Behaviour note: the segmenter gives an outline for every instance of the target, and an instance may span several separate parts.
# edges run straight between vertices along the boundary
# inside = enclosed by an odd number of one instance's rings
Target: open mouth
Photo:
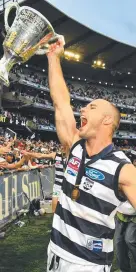
[[[87,123],[87,119],[83,116],[80,117],[81,123],[81,127],[84,127]]]

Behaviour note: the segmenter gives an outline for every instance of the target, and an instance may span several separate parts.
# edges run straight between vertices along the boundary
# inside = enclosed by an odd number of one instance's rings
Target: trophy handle
[[[20,7],[17,2],[15,2],[10,4],[9,4],[7,8],[5,10],[4,19],[6,32],[8,32],[10,29],[10,27],[8,23],[8,19],[10,11],[15,8],[16,10],[16,15],[17,13],[18,12]]]

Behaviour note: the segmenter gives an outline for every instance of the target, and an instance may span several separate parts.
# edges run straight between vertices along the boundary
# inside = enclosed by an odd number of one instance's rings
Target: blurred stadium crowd
[[[0,115],[8,119],[8,126],[12,124],[12,129],[20,126],[29,127],[31,124],[32,134],[25,137],[20,134],[14,141],[13,138],[6,138],[1,123],[0,152],[0,169],[1,174],[5,171],[17,169],[20,170],[32,169],[32,167],[45,167],[54,163],[53,160],[40,160],[32,157],[25,153],[25,151],[49,154],[49,153],[59,151],[61,148],[59,143],[51,138],[47,140],[45,135],[45,140],[41,139],[36,140],[35,133],[36,130],[43,130],[56,132],[55,123],[53,115],[54,108],[50,97],[47,77],[45,71],[41,72],[24,67],[19,66],[13,70],[11,74],[11,78],[14,78],[13,82],[10,87],[7,94],[8,98],[10,97],[17,102],[23,101],[24,105],[29,107],[29,110],[25,112],[21,111],[21,107],[16,106],[15,108],[5,107],[1,109]],[[102,84],[102,82],[90,82],[87,80],[75,79],[72,75],[71,79],[68,78],[66,82],[70,91],[71,97],[71,105],[75,114],[78,128],[80,125],[80,120],[79,116],[81,107],[84,107],[88,102],[98,98],[103,98],[117,105],[121,112],[121,123],[120,130],[114,135],[116,148],[125,150],[136,149],[135,141],[136,137],[135,135],[136,115],[135,109],[136,105],[136,95],[131,88],[130,90],[123,88],[117,89],[112,84],[107,86],[108,83]],[[44,109],[43,113],[39,110]],[[34,107],[34,111],[30,110]]]
[[[7,137],[1,136],[0,139],[0,175],[2,175],[6,172],[10,170],[21,171],[25,171],[38,168],[43,168],[50,167],[54,166],[54,160],[50,158],[50,159],[43,158],[43,154],[52,154],[53,152],[57,152],[61,151],[61,147],[60,144],[52,140],[48,142],[36,141],[32,138],[34,138],[34,133],[31,138],[32,139],[25,139],[21,138],[17,139],[14,140],[12,137],[7,139]],[[37,154],[41,156],[42,158],[38,158]]]
[[[107,82],[105,82],[105,86],[101,86],[102,82],[97,83],[93,82],[87,82],[87,80],[84,80],[84,83],[79,77],[76,81],[72,75],[71,80],[66,81],[69,89],[72,96],[76,97],[77,96],[81,98],[84,98],[88,103],[88,99],[91,100],[101,97],[115,104],[120,104],[128,106],[136,106],[136,94],[131,90],[122,89],[118,89],[113,86],[113,84],[109,87]],[[25,68],[18,68],[13,71],[18,77],[20,77],[27,81],[29,81],[43,87],[48,89],[49,88],[48,84],[48,80],[46,75],[42,73],[31,72],[31,71]],[[45,105],[45,100],[38,100],[36,99],[35,101],[44,103]]]

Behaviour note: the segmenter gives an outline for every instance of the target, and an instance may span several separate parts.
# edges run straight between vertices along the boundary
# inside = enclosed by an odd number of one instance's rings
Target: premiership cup
[[[9,86],[9,81],[8,76],[9,72],[13,66],[17,63],[24,63],[30,59],[34,54],[42,55],[48,52],[48,48],[50,44],[57,41],[58,37],[49,21],[40,13],[34,9],[26,6],[21,7],[16,3],[11,3],[5,10],[5,14],[4,19],[5,23],[5,27],[7,34],[3,43],[4,55],[0,62],[0,79],[3,81],[4,85]],[[10,28],[8,22],[8,17],[10,12],[14,7],[16,10],[16,16]]]

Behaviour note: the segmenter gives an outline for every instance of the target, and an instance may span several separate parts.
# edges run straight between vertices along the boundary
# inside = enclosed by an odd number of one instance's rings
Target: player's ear
[[[109,125],[113,123],[113,117],[111,115],[107,115],[107,117],[106,115],[103,121],[104,126],[105,125]]]

